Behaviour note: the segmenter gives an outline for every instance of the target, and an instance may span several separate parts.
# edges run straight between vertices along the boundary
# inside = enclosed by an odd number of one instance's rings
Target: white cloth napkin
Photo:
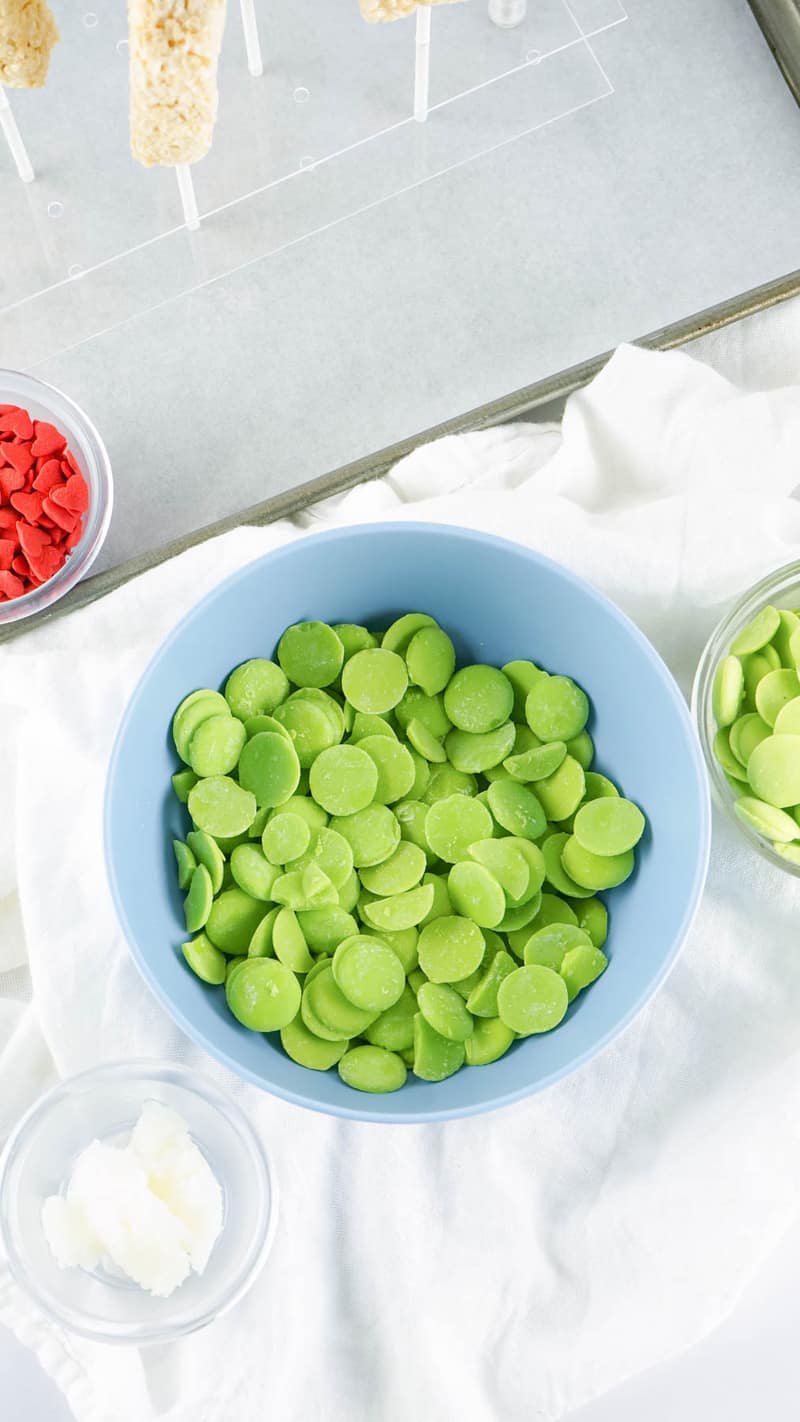
[[[163,635],[191,604],[236,567],[309,529],[372,519],[423,518],[479,527],[521,540],[556,557],[608,592],[652,637],[687,692],[701,645],[729,599],[768,569],[800,556],[800,505],[790,497],[800,478],[800,388],[747,395],[682,354],[656,356],[623,347],[592,387],[569,402],[562,430],[521,425],[449,440],[419,450],[382,481],[316,507],[295,524],[239,530],[180,557],[93,606],[0,650],[0,782],[7,797],[16,783],[16,811],[0,817],[0,1134],[47,1080],[117,1057],[148,1055],[184,1060],[226,1082],[256,1122],[274,1157],[283,1195],[280,1228],[266,1271],[237,1309],[198,1336],[146,1352],[93,1346],[47,1325],[0,1266],[0,1317],[39,1353],[81,1422],[304,1422],[311,1416],[330,1422],[528,1422],[555,1419],[632,1373],[697,1339],[720,1319],[795,1211],[800,1174],[800,955],[795,944],[798,888],[761,862],[717,816],[709,886],[695,928],[671,979],[621,1040],[571,1078],[525,1103],[484,1117],[429,1127],[370,1127],[300,1111],[231,1079],[174,1027],[140,980],[123,943],[104,879],[100,807],[107,759],[118,720],[136,680]],[[25,1002],[27,961],[33,1000]]]

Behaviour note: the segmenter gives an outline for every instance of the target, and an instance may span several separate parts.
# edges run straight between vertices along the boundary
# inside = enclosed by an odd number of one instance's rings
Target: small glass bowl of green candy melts
[[[630,877],[645,821],[641,810],[595,769],[587,695],[569,676],[520,658],[501,667],[457,664],[452,640],[430,615],[411,611],[380,631],[352,623],[303,622],[285,629],[272,659],[257,657],[233,669],[222,689],[192,689],[174,712],[171,734],[180,763],[172,787],[188,813],[185,837],[173,842],[187,936],[180,947],[188,968],[224,998],[243,1029],[278,1034],[285,1053],[309,1070],[337,1070],[346,1085],[370,1093],[398,1091],[411,1073],[424,1082],[440,1082],[462,1068],[494,1063],[517,1039],[556,1029],[574,999],[605,971],[608,912],[603,895]]]
[[[778,868],[800,875],[800,565],[791,565],[773,574],[748,592],[721,622],[707,644],[697,670],[693,693],[693,708],[716,800],[753,845]]]

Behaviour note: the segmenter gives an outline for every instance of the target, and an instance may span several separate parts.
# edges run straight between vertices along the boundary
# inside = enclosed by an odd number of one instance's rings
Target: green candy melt
[[[272,661],[261,659],[252,659],[234,669],[225,684],[224,695],[232,714],[245,722],[252,717],[271,714],[280,703],[288,696],[290,688],[288,679],[284,671]]]
[[[635,847],[644,832],[645,820],[641,810],[633,803],[621,797],[594,800],[579,809],[575,817],[574,828],[575,837],[583,848],[601,856],[617,855]]]
[[[514,703],[514,688],[504,673],[488,665],[472,665],[457,671],[449,683],[444,694],[444,706],[447,715],[455,727],[462,731],[480,735],[486,734],[497,729],[510,718]]]
[[[537,965],[529,965],[517,969],[501,982],[497,993],[498,1015],[505,1025],[522,1037],[551,1030],[562,1020],[568,1005],[568,988],[562,977],[550,968]]]
[[[358,935],[340,943],[333,957],[332,968],[335,981],[348,1000],[356,1006],[375,1013],[381,1012],[392,1006],[401,996],[405,987],[406,975],[400,960],[393,950],[379,940]]]
[[[317,621],[305,621],[288,628],[279,641],[277,653],[280,666],[288,679],[300,687],[324,688],[334,682],[341,672],[344,659],[344,646],[332,627]]]
[[[401,701],[408,684],[408,672],[404,661],[399,654],[381,647],[356,653],[346,664],[342,678],[342,688],[346,698],[356,711],[373,714],[383,714],[391,710]]]
[[[297,753],[292,743],[283,736],[269,732],[260,732],[246,742],[239,759],[239,782],[242,789],[252,793],[260,807],[280,805],[290,798],[297,788],[300,778],[300,764]]]
[[[221,985],[226,980],[228,961],[224,954],[212,944],[204,933],[200,933],[190,941],[182,944],[181,950],[187,963],[194,973],[204,982],[213,986]]]
[[[300,1007],[301,990],[295,974],[281,962],[266,958],[248,958],[226,982],[226,995],[228,1004],[233,1014],[242,1025],[256,1032],[268,1032],[281,1029],[293,1021]]]
[[[358,1090],[370,1093],[389,1093],[400,1089],[406,1083],[407,1069],[401,1057],[394,1053],[373,1045],[361,1045],[345,1053],[338,1065],[339,1075],[345,1084]]]
[[[312,797],[329,814],[339,816],[355,814],[372,803],[377,788],[378,774],[375,763],[365,751],[357,746],[339,745],[323,750],[315,759],[310,769],[309,786]]]
[[[774,606],[766,605],[751,622],[733,641],[730,650],[733,655],[740,656],[756,652],[770,642],[780,627],[780,614]]]
[[[565,742],[578,735],[583,730],[589,715],[589,704],[585,692],[569,678],[561,676],[551,676],[537,680],[526,698],[525,714],[529,727],[544,742],[561,740]]]
[[[720,727],[728,726],[736,719],[744,693],[744,675],[742,665],[738,657],[728,655],[720,662],[715,675],[713,687],[712,702],[715,719]]]

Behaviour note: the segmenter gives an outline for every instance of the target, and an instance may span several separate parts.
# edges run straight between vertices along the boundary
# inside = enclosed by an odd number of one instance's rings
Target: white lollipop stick
[[[5,137],[19,176],[24,183],[31,183],[35,177],[35,173],[14,117],[5,89],[0,85],[0,126]]]
[[[249,73],[254,77],[259,77],[263,75],[263,62],[255,10],[254,0],[240,0],[240,6],[246,49]]]
[[[185,223],[188,229],[192,231],[199,229],[200,221],[195,192],[189,165],[185,164],[176,164],[175,170],[183,211]]]
[[[425,122],[428,116],[430,69],[431,8],[427,4],[418,8],[416,16],[416,30],[414,112],[414,118],[419,122]]]

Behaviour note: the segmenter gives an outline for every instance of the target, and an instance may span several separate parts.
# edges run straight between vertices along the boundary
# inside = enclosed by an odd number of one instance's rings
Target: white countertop
[[[752,1422],[756,1418],[774,1422],[795,1422],[797,1411],[796,1321],[800,1312],[800,1222],[768,1258],[729,1319],[704,1342],[671,1361],[650,1369],[571,1415],[570,1422],[676,1422],[718,1422]],[[21,1347],[6,1330],[0,1328],[0,1392],[3,1422],[67,1422],[71,1415],[64,1401],[31,1354]]]

